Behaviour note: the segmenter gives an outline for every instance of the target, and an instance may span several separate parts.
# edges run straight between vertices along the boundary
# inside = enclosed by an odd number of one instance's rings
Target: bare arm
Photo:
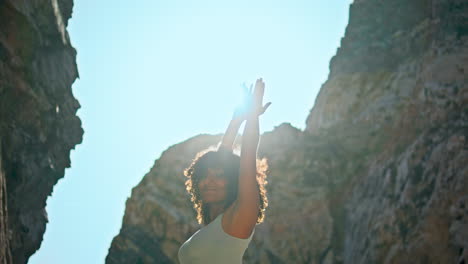
[[[238,105],[234,111],[232,118],[220,144],[218,147],[218,149],[222,147],[232,151],[234,142],[237,136],[238,131],[242,123],[247,119],[249,115],[248,110],[249,112],[249,104],[252,100],[251,90],[253,89],[251,84],[250,90],[244,85],[243,102],[239,105]]]
[[[237,136],[238,131],[243,121],[242,119],[235,118],[231,119],[231,120],[225,133],[223,136],[221,143],[219,146],[220,149],[222,147],[232,151],[233,148],[233,144]]]
[[[246,238],[248,237],[255,226],[257,220],[260,200],[259,195],[259,191],[256,179],[256,162],[257,150],[259,139],[259,120],[258,116],[248,117],[244,130],[242,142],[239,179],[237,200],[235,206],[234,222],[236,223],[238,234]]]
[[[267,108],[271,103],[266,104],[266,106],[262,106],[262,102],[264,90],[264,84],[262,80],[258,78],[253,95],[255,101],[248,115],[242,139],[242,144],[240,162],[240,173],[239,178],[237,199],[234,203],[230,223],[228,223],[230,234],[240,238],[248,238],[255,226],[258,216],[258,212],[260,203],[259,190],[256,178],[257,170],[256,165],[257,157],[257,151],[259,140],[259,115],[263,114]]]

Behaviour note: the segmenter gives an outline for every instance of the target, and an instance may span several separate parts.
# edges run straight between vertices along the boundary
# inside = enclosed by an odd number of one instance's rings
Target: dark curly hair
[[[199,224],[207,225],[207,219],[209,219],[208,213],[201,199],[199,190],[198,183],[207,173],[208,168],[215,169],[223,169],[227,180],[227,193],[225,209],[226,209],[237,199],[239,173],[240,167],[240,156],[236,155],[230,150],[221,147],[216,150],[208,148],[197,153],[190,166],[184,170],[184,175],[188,178],[185,182],[186,189],[190,196],[197,214],[197,220]],[[257,174],[256,178],[259,190],[260,202],[258,213],[257,224],[263,222],[265,215],[265,210],[268,205],[265,186],[268,182],[266,181],[268,166],[266,158],[261,159],[257,159]]]

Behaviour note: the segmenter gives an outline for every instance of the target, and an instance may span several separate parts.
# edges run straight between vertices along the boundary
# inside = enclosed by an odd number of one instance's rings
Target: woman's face
[[[211,203],[224,202],[226,198],[227,194],[227,179],[223,175],[224,172],[223,169],[214,169],[208,168],[206,177],[205,177],[198,182],[198,187],[200,192],[201,198],[204,203]]]

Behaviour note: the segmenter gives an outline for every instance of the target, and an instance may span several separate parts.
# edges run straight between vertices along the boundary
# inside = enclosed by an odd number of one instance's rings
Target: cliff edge
[[[70,167],[70,150],[82,141],[83,130],[80,119],[75,115],[80,105],[73,95],[71,87],[78,75],[76,63],[76,51],[71,45],[66,28],[68,20],[71,16],[73,4],[72,0],[32,1],[21,1],[5,0],[0,2],[0,263],[26,263],[31,255],[40,247],[47,222],[46,201],[58,180],[64,176],[65,168]]]

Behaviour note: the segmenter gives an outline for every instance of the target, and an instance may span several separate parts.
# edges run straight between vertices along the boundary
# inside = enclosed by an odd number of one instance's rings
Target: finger
[[[248,90],[248,88],[245,82],[243,82],[241,86],[242,86],[244,92],[247,92]]]
[[[266,109],[273,103],[269,102],[263,107],[262,114],[266,111]]]
[[[263,102],[264,90],[264,83],[262,82],[261,81],[257,87],[256,87],[257,89],[255,91],[255,99],[259,106],[263,105],[262,100]]]
[[[249,95],[249,91],[247,86],[245,82],[242,84],[242,98],[247,98]]]
[[[261,78],[257,80],[257,85],[259,89],[263,90],[265,86],[265,84],[262,79],[263,78]]]
[[[255,87],[255,89],[254,93],[257,94],[261,93],[264,88],[264,83],[260,80],[262,79],[257,79]]]

